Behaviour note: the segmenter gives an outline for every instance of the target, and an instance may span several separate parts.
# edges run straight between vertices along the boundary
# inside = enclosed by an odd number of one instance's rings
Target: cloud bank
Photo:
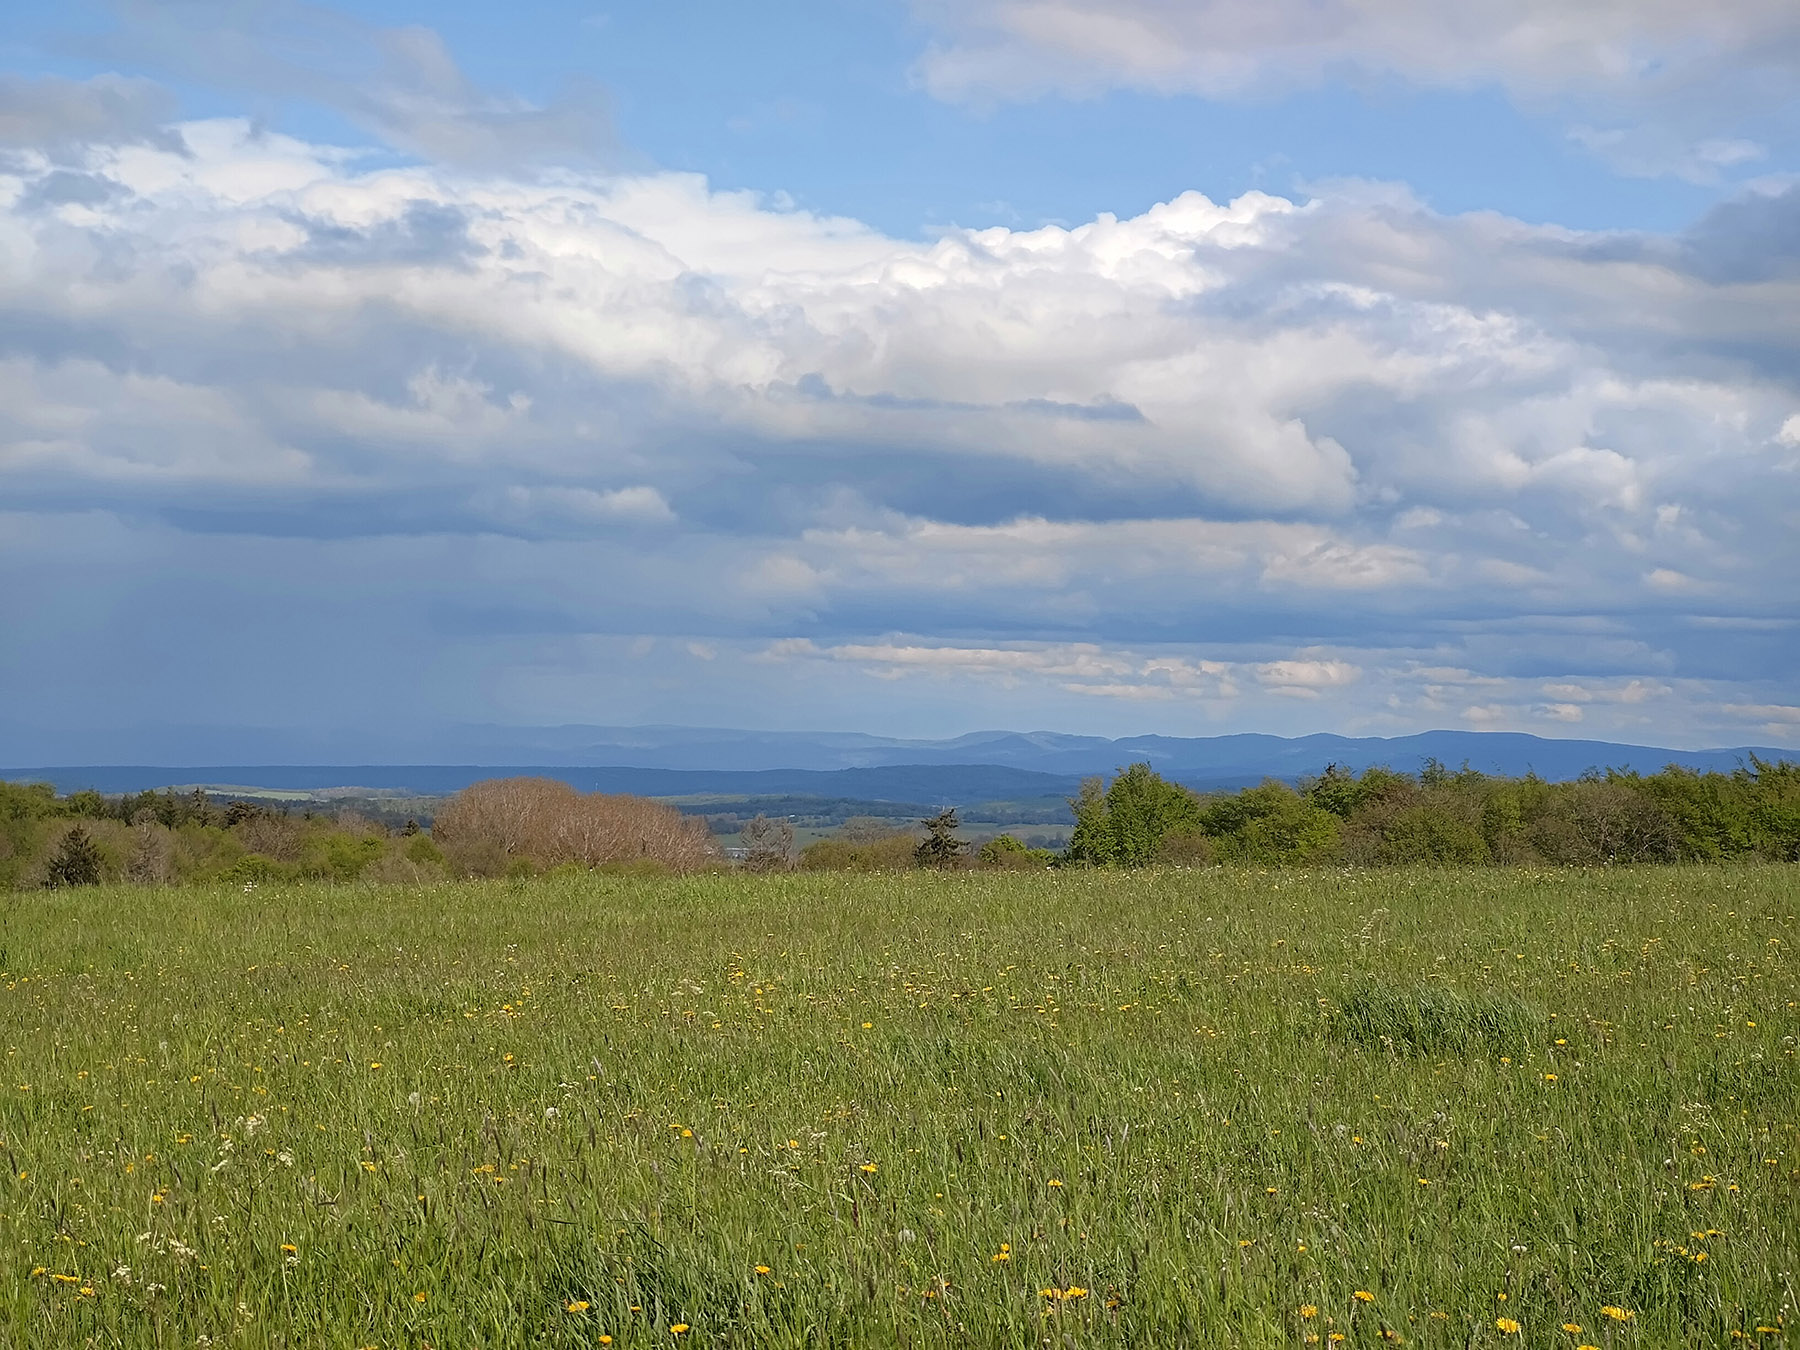
[[[1030,722],[1125,730],[1222,726],[1380,731],[1463,724],[1714,742],[1780,735],[1790,741],[1800,522],[1800,255],[1790,241],[1800,189],[1775,187],[1734,200],[1679,237],[1582,234],[1488,215],[1438,216],[1393,186],[1338,183],[1303,201],[1254,193],[1222,205],[1190,192],[1134,218],[904,240],[672,174],[503,176],[471,153],[451,167],[395,167],[222,120],[158,129],[132,100],[112,107],[0,162],[0,560],[10,577],[0,621],[23,640],[0,654],[0,684],[49,719],[77,717],[122,659],[141,673],[115,706],[187,717],[254,717],[260,705],[298,698],[324,722],[381,716],[368,669],[409,685],[408,711],[474,719],[870,724],[880,698],[904,701],[884,731]]]

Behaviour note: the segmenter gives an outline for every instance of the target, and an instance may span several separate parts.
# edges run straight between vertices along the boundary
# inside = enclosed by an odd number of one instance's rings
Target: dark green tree
[[[955,832],[960,825],[955,808],[951,807],[921,822],[928,835],[917,845],[914,855],[916,864],[921,867],[948,868],[956,866],[962,855],[969,847],[968,841],[957,836]]]
[[[66,832],[46,868],[44,886],[50,888],[96,885],[102,880],[102,858],[95,844],[82,826],[76,824]]]

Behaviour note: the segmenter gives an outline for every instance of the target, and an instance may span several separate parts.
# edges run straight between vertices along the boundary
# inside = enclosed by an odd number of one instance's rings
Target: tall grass
[[[5,1069],[0,1106],[0,1342],[13,1346],[1173,1345],[1671,1346],[1782,1342],[1793,1316],[1800,1223],[1795,867],[1584,872],[1232,872],[546,879],[514,883],[183,890],[103,889],[11,897],[0,928]]]

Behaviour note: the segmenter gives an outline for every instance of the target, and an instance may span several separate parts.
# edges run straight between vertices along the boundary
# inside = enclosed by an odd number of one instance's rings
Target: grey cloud
[[[304,246],[285,253],[284,260],[294,266],[436,266],[464,264],[487,251],[470,237],[468,213],[455,207],[430,201],[409,201],[399,215],[360,229],[333,221],[303,218],[298,221],[308,234]]]
[[[1724,285],[1800,279],[1800,183],[1790,183],[1777,192],[1753,192],[1717,205],[1685,235],[1681,258],[1696,276]]]
[[[167,90],[152,81],[106,73],[84,81],[52,76],[31,77],[0,72],[0,147],[17,147],[59,158],[92,145],[144,144],[175,153],[186,152],[180,134],[169,125],[177,115],[177,102]]]
[[[1529,112],[1553,116],[1569,127],[1569,137],[1623,174],[1716,182],[1763,157],[1767,138],[1790,146],[1800,132],[1792,92],[1800,75],[1800,11],[1786,0],[1721,0],[1706,6],[1633,0],[1528,0],[1450,5],[1431,0],[930,0],[914,0],[914,8],[939,34],[917,64],[923,84],[941,97],[962,100],[1033,97],[1051,91],[1081,95],[1119,86],[1224,99],[1256,98],[1331,82],[1378,87],[1393,79],[1428,88],[1500,87]]]
[[[38,178],[26,187],[19,200],[19,210],[26,211],[54,208],[62,205],[100,206],[127,194],[125,189],[113,180],[95,174],[59,169]]]
[[[434,161],[494,172],[508,172],[548,163],[596,164],[612,154],[613,140],[606,96],[594,83],[572,78],[558,96],[542,106],[480,88],[460,69],[439,35],[426,27],[378,27],[328,7],[291,0],[127,0],[119,6],[121,29],[90,44],[93,55],[168,72],[171,76],[245,94],[269,107],[293,99],[324,104],[391,146]]]

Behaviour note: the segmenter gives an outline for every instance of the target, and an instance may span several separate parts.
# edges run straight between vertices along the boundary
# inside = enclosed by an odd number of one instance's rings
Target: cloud
[[[1790,464],[1800,387],[1779,193],[1762,192],[1680,236],[1589,234],[1486,215],[1442,217],[1390,186],[1338,183],[1303,201],[1254,193],[1224,204],[1190,192],[1135,216],[1031,230],[951,230],[924,242],[710,188],[695,176],[560,169],[530,178],[435,165],[393,166],[226,120],[183,123],[176,142],[105,138],[56,154],[28,148],[0,168],[0,567],[60,558],[13,592],[1,621],[46,640],[59,605],[111,623],[76,587],[79,540],[122,576],[177,565],[221,589],[180,603],[229,614],[250,567],[356,590],[383,573],[408,600],[406,640],[523,672],[469,684],[572,719],[625,662],[643,636],[714,649],[713,678],[795,638],[786,667],[819,679],[769,683],[761,695],[812,723],[832,705],[827,675],[860,669],[917,699],[993,696],[994,717],[1085,717],[1131,707],[1203,721],[1229,705],[1295,730],[1308,718],[1390,732],[1464,716],[1541,730],[1577,709],[1592,734],[1673,727],[1700,740],[1743,725],[1720,707],[1782,705],[1791,671],[1791,579],[1800,569],[1800,479]],[[328,645],[345,613],[295,580],[293,641]],[[644,674],[642,717],[711,718],[719,691],[670,704]],[[7,666],[0,681],[24,705],[49,693],[37,675]]]
[[[52,76],[31,77],[0,72],[0,147],[29,149],[55,159],[85,147],[100,145],[144,144],[178,155],[184,148],[179,134],[168,126],[176,114],[176,101],[168,91],[148,80],[106,73],[84,81]]]
[[[1708,6],[1626,0],[1570,5],[1551,0],[1489,0],[1450,6],[1430,0],[946,0],[915,0],[914,9],[938,34],[917,65],[924,87],[946,100],[1025,98],[1051,92],[1082,96],[1117,87],[1227,99],[1261,98],[1334,82],[1373,87],[1395,81],[1430,89],[1499,87],[1525,108],[1572,118],[1570,137],[1630,175],[1673,174],[1702,182],[1762,157],[1764,147],[1733,129],[1787,104],[1800,70],[1800,12],[1784,0],[1724,0]]]
[[[571,79],[555,99],[541,105],[479,87],[459,66],[438,33],[423,26],[379,27],[327,6],[288,0],[123,0],[115,7],[118,29],[86,42],[90,55],[157,71],[172,80],[230,91],[266,107],[299,100],[328,107],[385,144],[435,162],[491,172],[508,172],[549,162],[594,164],[606,158],[614,147],[606,95],[592,82]]]
[[[1800,67],[1800,19],[1783,0],[1725,0],[1704,8],[1656,0],[1605,0],[1573,7],[1542,0],[1479,3],[1448,9],[1429,0],[1211,0],[1203,4],[1166,0],[970,0],[954,5],[920,0],[917,9],[952,35],[928,54],[921,69],[933,89],[953,95],[984,88],[1021,89],[1115,83],[1228,97],[1325,80],[1344,73],[1400,76],[1418,83],[1454,87],[1493,83],[1532,95],[1581,86],[1664,88],[1733,69],[1750,79]]]

